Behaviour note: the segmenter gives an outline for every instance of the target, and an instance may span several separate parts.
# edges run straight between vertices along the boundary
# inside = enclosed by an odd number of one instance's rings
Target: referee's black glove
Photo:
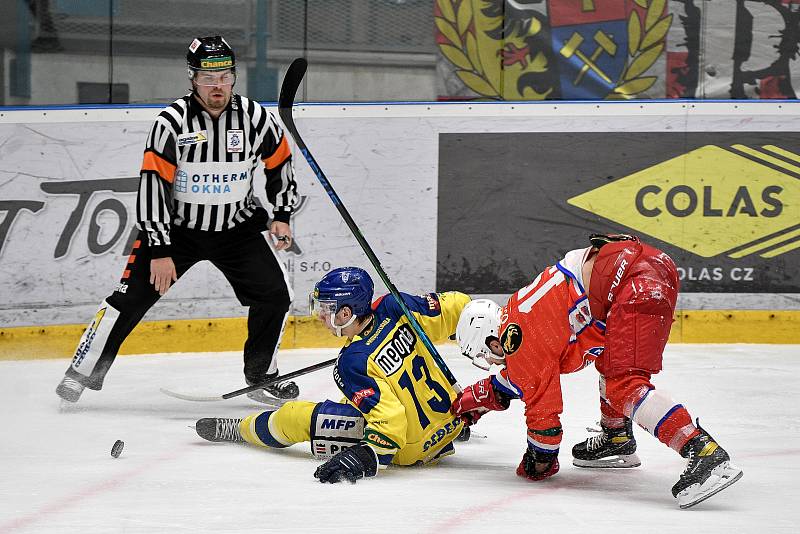
[[[313,476],[321,482],[337,483],[346,480],[354,484],[359,478],[374,477],[377,473],[378,465],[377,454],[370,446],[364,443],[359,443],[338,453],[329,460],[317,468]]]

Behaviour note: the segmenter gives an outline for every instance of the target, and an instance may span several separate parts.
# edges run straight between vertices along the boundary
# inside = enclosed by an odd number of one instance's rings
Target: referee
[[[123,341],[157,300],[189,269],[203,259],[211,262],[228,280],[241,304],[248,307],[248,337],[244,346],[244,378],[250,386],[278,375],[276,354],[293,295],[283,268],[264,236],[267,226],[276,251],[289,248],[292,238],[289,220],[298,199],[289,143],[274,116],[258,103],[232,92],[236,79],[235,54],[222,36],[194,38],[187,54],[188,74],[193,90],[161,111],[150,132],[144,153],[137,202],[138,236],[116,291],[104,300],[83,335],[71,363],[55,392],[65,401],[77,402],[85,388],[99,391]],[[298,397],[299,389],[294,382],[282,382],[249,394],[255,400],[275,404]],[[274,208],[272,222],[253,194],[253,176],[261,168],[266,176],[266,196]]]

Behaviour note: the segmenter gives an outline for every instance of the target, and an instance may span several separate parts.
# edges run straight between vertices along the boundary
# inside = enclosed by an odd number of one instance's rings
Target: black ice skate
[[[576,444],[572,449],[573,465],[580,467],[597,468],[626,468],[637,467],[641,465],[639,458],[635,453],[636,445],[632,429],[632,423],[629,418],[625,418],[625,426],[621,428],[609,428],[601,424],[601,430],[597,435],[590,437],[584,442]]]
[[[730,458],[727,452],[703,429],[699,425],[698,419],[697,426],[701,433],[689,441],[681,450],[681,455],[688,460],[687,465],[679,480],[672,488],[672,494],[678,501],[680,508],[684,509],[695,505],[710,497],[729,486],[741,478],[743,474],[742,470],[730,463]]]
[[[79,399],[85,387],[85,386],[80,383],[76,380],[65,375],[55,390],[55,392],[60,398],[70,403],[76,403]]]
[[[197,434],[204,439],[213,442],[245,442],[239,430],[239,424],[243,419],[221,418],[202,418],[197,421],[195,427]]]
[[[263,388],[247,393],[247,396],[252,400],[265,404],[273,406],[280,406],[287,402],[298,398],[299,394],[299,389],[295,382],[291,381],[274,382],[268,385]],[[247,380],[248,385],[252,385],[277,377],[277,373],[271,376],[266,376],[264,380],[255,381]]]

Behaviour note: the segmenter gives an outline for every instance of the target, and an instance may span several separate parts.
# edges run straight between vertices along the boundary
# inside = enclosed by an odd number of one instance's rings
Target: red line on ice
[[[106,491],[118,488],[131,478],[138,476],[165,461],[171,460],[183,453],[179,451],[153,459],[149,461],[145,460],[145,464],[138,467],[116,475],[98,483],[89,486],[77,493],[73,493],[69,495],[50,503],[35,511],[7,522],[0,525],[0,533],[7,532],[26,527],[41,520],[45,520],[50,516],[76,505],[83,505],[83,500],[97,495]]]

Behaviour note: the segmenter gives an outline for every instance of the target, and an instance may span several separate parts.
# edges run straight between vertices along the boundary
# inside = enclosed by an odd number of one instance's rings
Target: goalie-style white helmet
[[[487,358],[488,356],[494,359],[503,359],[492,354],[487,344],[487,337],[498,337],[501,314],[501,307],[490,299],[476,299],[468,303],[462,311],[456,329],[456,339],[463,355],[471,359],[474,365],[484,370],[489,370],[491,363]]]

